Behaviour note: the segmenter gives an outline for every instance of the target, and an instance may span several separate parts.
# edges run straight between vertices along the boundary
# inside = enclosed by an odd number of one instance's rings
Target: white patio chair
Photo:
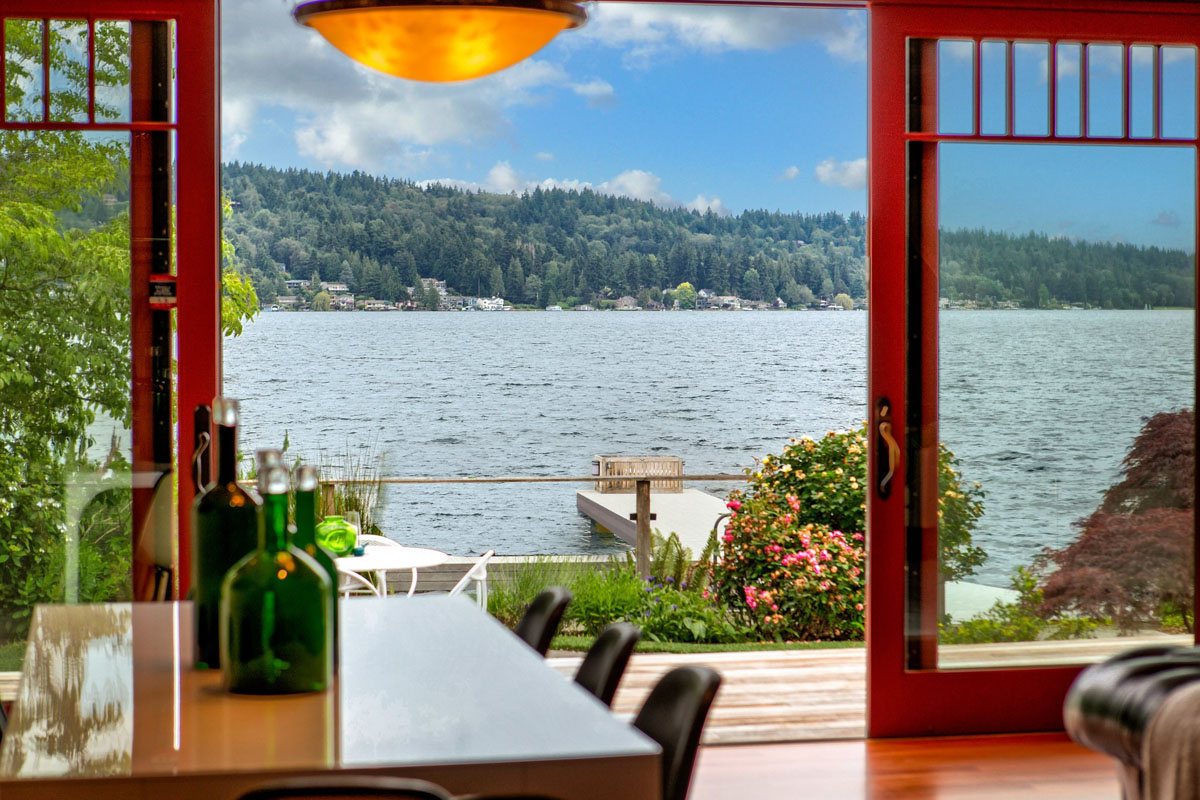
[[[488,550],[480,556],[464,575],[448,593],[450,597],[456,596],[462,593],[471,582],[475,583],[475,599],[482,610],[487,611],[487,564],[495,554],[495,550]]]
[[[354,594],[369,594],[376,597],[383,597],[382,590],[365,577],[353,571],[338,568],[339,579],[338,592],[342,597],[348,597]]]

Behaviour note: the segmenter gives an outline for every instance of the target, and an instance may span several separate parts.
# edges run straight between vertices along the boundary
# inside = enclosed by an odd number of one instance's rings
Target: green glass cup
[[[354,526],[340,515],[331,515],[325,517],[323,521],[316,526],[316,540],[318,545],[325,548],[337,557],[349,556],[353,551],[357,543],[357,532]]]

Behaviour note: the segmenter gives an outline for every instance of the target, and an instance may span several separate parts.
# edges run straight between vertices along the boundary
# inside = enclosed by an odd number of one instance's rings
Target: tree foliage
[[[65,483],[81,473],[103,474],[110,469],[129,470],[115,445],[106,459],[96,459],[89,427],[102,416],[124,426],[130,422],[130,240],[128,206],[129,139],[90,136],[76,130],[0,131],[0,578],[0,637],[21,631],[34,604],[61,598],[64,578]],[[127,598],[130,542],[129,491],[107,490],[84,512],[79,537],[78,577],[81,601]],[[8,19],[5,24],[7,66],[4,86],[10,117],[40,119],[42,83],[31,78],[42,69],[41,21]],[[75,119],[87,109],[88,71],[68,53],[87,51],[87,28],[82,23],[52,22],[48,44],[55,79],[49,99],[52,120]],[[128,86],[129,26],[101,20],[95,26],[96,69],[93,78],[101,100],[107,87]],[[225,332],[237,332],[248,310],[257,307],[251,284],[237,276],[229,249],[224,270],[233,299],[226,303]],[[97,116],[114,118],[118,112],[98,99]]]
[[[779,455],[767,455],[751,473],[747,490],[731,492],[728,504],[731,511],[721,558],[714,570],[714,583],[723,601],[770,639],[859,638],[863,630],[864,552],[867,460],[866,427],[859,430],[828,434],[818,441],[805,437],[789,443]],[[955,457],[942,446],[939,458],[939,523],[942,579],[955,579],[971,575],[986,555],[971,543],[971,532],[983,512],[981,487],[962,480]]]
[[[1040,565],[1056,569],[1044,579],[1042,611],[1046,614],[1075,613],[1112,618],[1122,629],[1132,630],[1165,614],[1179,614],[1186,629],[1191,631],[1194,590],[1194,410],[1157,414],[1146,422],[1123,462],[1123,479],[1108,490],[1096,511],[1078,523],[1081,535],[1064,549],[1046,549]]]
[[[940,232],[940,294],[956,301],[971,300],[984,306],[1008,300],[1029,308],[1044,308],[1072,304],[1101,308],[1141,308],[1145,305],[1192,307],[1194,303],[1194,258],[1184,251],[1108,243],[1079,241],[1033,233],[1016,236],[996,231],[960,229]]]
[[[791,286],[790,297],[831,297],[837,291],[864,297],[865,221],[861,214],[787,214],[757,210],[725,217],[585,191],[538,188],[524,195],[475,193],[438,185],[422,185],[358,173],[344,174],[275,169],[234,162],[223,167],[223,189],[237,205],[226,229],[265,300],[287,292],[282,278],[344,280],[355,294],[391,301],[408,299],[407,287],[417,287],[417,274],[446,281],[452,293],[475,296],[500,295],[511,301],[542,305],[593,302],[686,283],[722,294],[776,298]]]

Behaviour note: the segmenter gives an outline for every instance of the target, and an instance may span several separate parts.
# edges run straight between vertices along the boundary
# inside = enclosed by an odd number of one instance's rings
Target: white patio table
[[[387,571],[410,570],[412,577],[408,593],[410,597],[416,592],[419,569],[433,567],[446,563],[450,556],[446,553],[435,549],[394,545],[368,544],[364,549],[364,554],[360,556],[348,556],[335,559],[336,567],[361,574],[373,573],[377,578],[386,595],[387,589]]]

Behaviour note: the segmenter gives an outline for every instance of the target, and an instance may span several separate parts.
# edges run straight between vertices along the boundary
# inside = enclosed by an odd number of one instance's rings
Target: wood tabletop
[[[271,777],[337,770],[407,775],[436,781],[454,792],[533,792],[583,800],[611,796],[652,799],[658,793],[658,747],[579,687],[551,670],[534,651],[462,597],[394,597],[342,600],[337,688],[323,693],[276,697],[236,696],[222,691],[219,672],[191,669],[192,611],[187,603],[38,607],[31,629],[24,674],[0,756],[0,796],[16,800],[65,796],[66,791],[100,797],[225,800]]]

